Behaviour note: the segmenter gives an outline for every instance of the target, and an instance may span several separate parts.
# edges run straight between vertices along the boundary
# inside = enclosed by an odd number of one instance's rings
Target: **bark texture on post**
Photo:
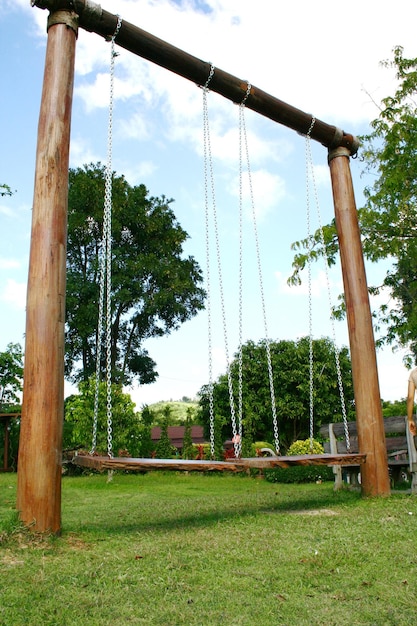
[[[27,299],[24,381],[18,468],[18,492],[17,505],[21,520],[35,531],[59,533],[61,528],[62,431],[64,394],[64,332],[65,310],[67,213],[70,125],[73,88],[76,33],[62,22],[49,27],[41,107],[39,119]]]
[[[338,148],[329,154],[336,223],[339,242],[349,334],[356,410],[359,447],[361,453],[366,454],[366,463],[361,465],[362,493],[369,496],[388,495],[390,490],[383,418],[382,413],[372,321],[361,240],[349,162],[350,152],[344,148]]]

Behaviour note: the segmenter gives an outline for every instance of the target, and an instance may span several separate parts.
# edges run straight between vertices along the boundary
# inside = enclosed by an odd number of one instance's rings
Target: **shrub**
[[[287,468],[276,468],[265,471],[265,479],[270,482],[285,483],[297,483],[318,482],[332,480],[333,476],[332,468],[321,465],[319,466],[295,466]],[[290,456],[295,456],[309,454],[324,454],[324,448],[320,442],[313,440],[313,449],[311,453],[310,446],[311,442],[309,438],[305,440],[298,440],[293,443],[288,450],[287,454]]]
[[[252,444],[251,445],[251,456],[256,457],[254,456],[259,456],[260,452],[259,451],[263,448],[268,448],[272,450],[272,451],[276,453],[275,446],[274,444],[264,441],[257,441]]]
[[[209,460],[211,457],[211,449],[210,444],[206,443],[202,444],[193,444],[193,446],[192,459],[203,460]]]
[[[287,454],[291,456],[305,455],[312,454],[324,454],[324,449],[321,443],[313,439],[312,442],[312,451],[311,448],[311,441],[309,437],[308,439],[304,440],[298,440],[293,442],[288,450]]]
[[[293,483],[303,483],[316,482],[333,481],[333,473],[332,468],[324,465],[319,466],[296,466],[285,468],[277,468],[265,470],[265,479],[270,482],[277,483],[284,483],[288,484]]]

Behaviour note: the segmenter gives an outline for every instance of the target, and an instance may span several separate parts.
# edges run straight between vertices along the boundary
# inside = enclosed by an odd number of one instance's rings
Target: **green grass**
[[[417,498],[403,493],[386,498],[362,499],[359,494],[346,491],[334,493],[331,483],[300,485],[278,485],[242,476],[150,473],[145,475],[116,475],[109,484],[105,475],[63,478],[63,532],[61,538],[34,537],[15,522],[16,475],[0,475],[0,626],[147,624],[151,626],[206,626],[216,625],[275,626],[412,625],[416,624],[417,558]]]

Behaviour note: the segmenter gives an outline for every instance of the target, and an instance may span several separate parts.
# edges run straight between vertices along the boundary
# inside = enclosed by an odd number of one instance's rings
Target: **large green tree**
[[[112,188],[113,202],[111,227],[112,241],[112,312],[111,316],[112,356],[112,379],[125,385],[135,380],[141,384],[153,382],[157,375],[155,364],[143,346],[145,339],[170,333],[203,308],[204,292],[201,286],[202,273],[194,257],[183,257],[183,245],[188,236],[178,223],[171,208],[172,199],[150,197],[145,185],[131,186],[124,177],[113,174]],[[66,345],[66,375],[73,380],[87,380],[95,370],[99,288],[99,257],[103,226],[103,213],[105,168],[99,163],[70,170],[69,179]]]
[[[90,380],[79,382],[79,394],[69,396],[65,401],[65,412],[63,446],[65,448],[81,447],[88,450],[92,448],[93,436],[93,425],[95,393],[95,380],[93,376]],[[110,438],[114,454],[118,456],[120,451],[127,451],[130,455],[134,456],[139,454],[141,443],[140,415],[135,412],[135,405],[128,394],[124,393],[120,385],[112,384],[112,419],[110,431]],[[97,451],[104,454],[107,452],[108,444],[107,403],[107,389],[104,382],[99,383],[99,408],[97,418],[97,438],[96,443]]]
[[[22,390],[23,370],[23,354],[20,344],[8,343],[6,351],[0,353],[0,411],[5,412],[15,411],[20,402],[20,395]]]
[[[361,157],[364,163],[364,173],[371,175],[372,184],[365,188],[365,205],[358,210],[364,254],[366,258],[373,262],[391,260],[391,266],[380,285],[370,286],[370,294],[387,294],[383,303],[375,314],[376,329],[381,333],[377,344],[388,344],[409,349],[408,361],[417,360],[417,264],[417,104],[416,100],[417,84],[417,58],[409,59],[404,58],[402,48],[398,46],[393,50],[393,60],[382,63],[388,69],[396,69],[397,88],[394,94],[384,98],[379,106],[379,115],[371,124],[371,132],[362,138]],[[299,282],[300,273],[308,259],[308,240],[303,240],[292,245],[297,251],[293,264],[294,272],[290,280],[293,284]],[[324,228],[325,249],[330,264],[334,262],[338,247],[335,225],[334,221]],[[311,254],[313,260],[324,253],[319,232],[313,235],[314,243]],[[343,314],[343,304],[338,312]]]
[[[310,413],[309,398],[310,392],[309,379],[309,339],[305,337],[297,341],[285,340],[270,343],[270,349],[274,383],[277,418],[281,443],[284,451],[296,439],[306,439],[309,435],[309,423]],[[257,343],[249,341],[242,348],[242,364],[243,430],[246,441],[265,441],[274,442],[272,413],[266,351],[264,340]],[[342,421],[341,397],[339,393],[334,344],[329,338],[313,340],[313,369],[314,417],[315,435],[322,423]],[[227,375],[222,375],[213,386],[213,398],[216,432],[223,441],[231,436],[231,415]],[[353,387],[351,373],[351,366],[348,350],[344,347],[338,352],[343,384],[344,396],[348,419],[354,419]],[[209,389],[206,385],[200,392],[201,418],[207,430],[209,421]],[[230,365],[234,390],[235,406],[238,393],[238,356]]]

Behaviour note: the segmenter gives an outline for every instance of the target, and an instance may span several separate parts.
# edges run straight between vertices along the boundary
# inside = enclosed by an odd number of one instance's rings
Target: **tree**
[[[8,185],[3,183],[4,184],[0,184],[0,197],[13,195],[13,191],[11,189]]]
[[[284,450],[295,440],[308,438],[309,434],[309,339],[305,337],[297,341],[284,340],[270,343],[270,348],[274,382],[277,418],[281,443]],[[242,348],[243,367],[242,378],[243,412],[243,430],[246,441],[274,441],[272,414],[265,343],[249,341]],[[323,338],[313,341],[314,401],[314,422],[316,434],[322,423],[341,421],[342,415],[333,342],[329,339]],[[213,387],[214,415],[216,428],[220,430],[223,441],[231,436],[230,415],[230,407],[227,375],[221,375]],[[351,366],[348,350],[344,347],[339,352],[339,357],[348,419],[354,419],[353,388],[351,374]],[[207,432],[209,419],[209,389],[206,385],[200,392],[201,417]],[[235,395],[237,399],[238,360],[237,357],[230,365]]]
[[[68,397],[65,401],[64,436],[63,448],[81,447],[90,451],[92,444],[95,389],[95,380],[93,376],[90,380],[79,382],[79,393]],[[111,436],[113,451],[117,456],[120,450],[127,451],[132,456],[138,455],[140,448],[139,425],[139,416],[135,411],[135,405],[128,394],[123,393],[121,385],[112,384],[112,419]],[[99,407],[97,425],[97,451],[106,454],[108,446],[107,413],[106,409],[107,391],[106,384],[102,381],[99,385]]]
[[[182,459],[192,459],[194,455],[192,435],[193,411],[191,407],[188,407],[186,413],[186,419],[184,432],[182,454]]]
[[[171,208],[172,199],[150,197],[144,185],[130,186],[124,177],[113,174],[112,245],[112,303],[111,330],[112,380],[129,385],[135,380],[142,384],[153,382],[156,378],[155,363],[143,347],[143,342],[150,337],[162,336],[171,332],[202,309],[205,293],[201,287],[202,273],[193,257],[183,257],[183,245],[188,236],[178,223]],[[105,168],[100,163],[69,170],[69,180],[66,345],[66,375],[73,380],[86,380],[94,373],[96,356],[99,289],[99,258],[102,233]]]
[[[142,406],[141,416],[141,420],[139,428],[139,433],[141,445],[140,446],[140,457],[145,458],[151,457],[154,450],[154,445],[152,439],[152,425],[154,421],[154,415],[148,405]]]
[[[417,203],[417,104],[415,98],[417,87],[417,58],[407,59],[403,57],[403,49],[398,46],[393,50],[393,61],[386,61],[382,64],[388,68],[395,68],[398,85],[394,95],[384,98],[379,108],[379,115],[371,124],[372,131],[363,138],[362,159],[365,164],[364,173],[372,174],[374,178],[373,184],[365,188],[365,204],[358,212],[365,257],[374,263],[387,258],[393,262],[381,284],[370,286],[370,294],[387,294],[387,298],[375,315],[376,330],[382,332],[376,344],[381,345],[388,344],[409,349],[408,365],[417,360],[417,310],[415,306],[417,299],[417,224],[415,219]],[[314,259],[326,252],[330,264],[334,262],[338,245],[334,219],[324,230],[325,250],[321,247],[319,231],[313,235],[314,245],[310,256]],[[304,251],[297,252],[293,262],[294,272],[290,280],[292,284],[300,281],[300,272],[308,260],[308,240],[293,243],[293,249]],[[343,314],[343,303],[337,312],[339,316]]]
[[[23,367],[23,354],[20,344],[8,343],[6,352],[0,352],[0,410],[3,412],[10,412],[16,409],[16,405],[20,405],[20,394],[22,391]]]
[[[175,450],[172,445],[169,438],[168,433],[168,428],[170,420],[171,410],[170,406],[166,405],[164,409],[164,417],[163,421],[161,425],[161,429],[160,438],[156,446],[156,458],[171,458],[173,453]]]
[[[400,416],[407,416],[407,398],[402,398],[404,399],[393,401],[394,402],[388,401],[382,401],[382,409],[383,417]]]

